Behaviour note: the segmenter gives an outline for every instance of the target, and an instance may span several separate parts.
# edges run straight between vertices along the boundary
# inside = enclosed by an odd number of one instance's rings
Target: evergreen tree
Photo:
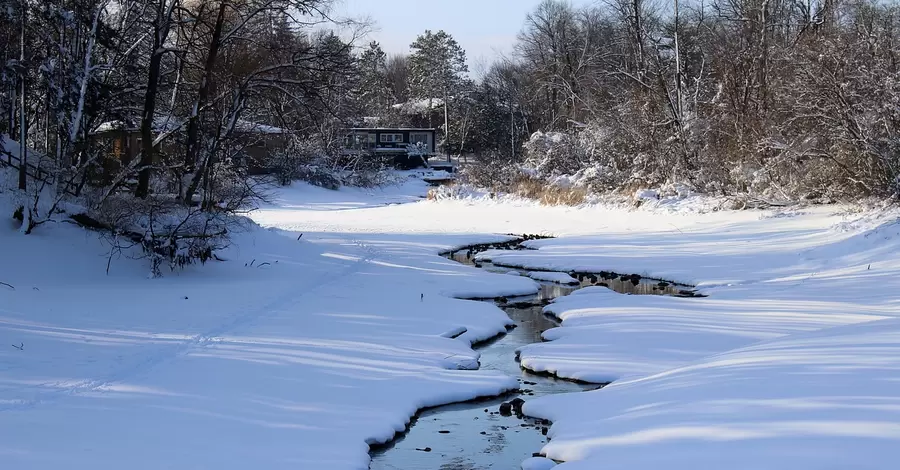
[[[465,75],[468,71],[465,52],[451,35],[442,30],[435,33],[427,29],[424,34],[420,35],[410,46],[412,52],[409,59],[410,63],[410,78],[412,97],[426,101],[429,111],[434,107],[435,97],[443,101],[445,123],[444,150],[448,151],[451,140],[448,130],[450,110],[453,106],[454,99],[459,99],[465,85]]]
[[[387,56],[378,42],[372,41],[366,48],[359,57],[358,61],[359,81],[359,99],[361,107],[366,116],[381,117],[389,110],[391,103],[391,92],[387,76]]]

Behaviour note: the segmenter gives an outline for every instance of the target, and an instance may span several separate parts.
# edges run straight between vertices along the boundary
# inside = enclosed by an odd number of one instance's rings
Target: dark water
[[[432,469],[450,470],[491,469],[518,469],[521,462],[540,450],[548,440],[541,430],[550,425],[528,417],[506,416],[499,415],[499,405],[517,397],[526,400],[547,394],[584,391],[599,388],[594,384],[580,384],[529,373],[521,369],[516,361],[516,348],[540,341],[542,331],[558,326],[557,322],[542,313],[542,305],[545,300],[572,292],[575,288],[547,285],[542,293],[535,296],[507,299],[507,303],[518,305],[504,309],[517,326],[502,337],[477,345],[476,349],[481,353],[480,364],[482,369],[498,370],[519,379],[520,391],[497,398],[436,407],[421,412],[408,433],[394,441],[390,446],[373,451],[370,468],[374,470],[397,469],[407,470]],[[430,453],[419,449],[431,448]],[[534,306],[525,306],[526,301]]]
[[[566,295],[582,287],[603,283],[617,292],[628,294],[661,294],[678,295],[689,287],[670,284],[663,286],[653,279],[623,280],[606,272],[607,280],[591,273],[592,278],[583,277],[579,284],[570,286],[542,282],[539,294],[525,297],[493,299],[517,325],[506,334],[475,346],[481,355],[479,368],[500,371],[519,379],[520,390],[502,397],[437,407],[420,412],[408,431],[388,445],[372,450],[371,470],[450,470],[519,469],[521,462],[540,450],[547,441],[544,431],[550,424],[531,418],[516,415],[504,416],[499,413],[500,404],[518,398],[526,401],[544,395],[597,389],[602,385],[577,383],[530,373],[521,369],[517,361],[516,350],[522,346],[542,341],[541,334],[548,329],[558,326],[558,322],[542,313],[543,306],[554,298]],[[497,273],[507,273],[511,268],[495,266],[489,262],[477,263],[467,249],[447,254],[450,259]],[[509,249],[520,249],[510,242]]]
[[[566,295],[577,288],[592,286],[605,286],[618,293],[634,295],[650,295],[697,296],[692,286],[646,278],[607,272],[603,273],[580,273],[572,272],[568,274],[580,282],[567,292],[561,293],[550,298]],[[462,264],[478,267],[491,272],[500,273],[518,272],[524,275],[528,270],[512,267],[495,265],[489,261],[483,260],[476,261],[474,254],[466,250],[460,250],[446,254],[449,258]]]

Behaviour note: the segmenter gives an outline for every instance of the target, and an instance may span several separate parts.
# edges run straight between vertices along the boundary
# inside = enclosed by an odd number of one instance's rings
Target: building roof
[[[235,131],[245,133],[274,134],[282,134],[289,133],[290,131],[277,127],[245,120],[238,120],[235,124]],[[140,130],[140,120],[136,119],[127,119],[104,122],[97,126],[91,133],[101,133],[113,131],[125,131],[132,132]],[[175,131],[186,123],[186,118],[182,118],[173,116],[157,116],[153,121],[153,132],[164,132]]]
[[[393,127],[355,127],[346,129],[348,131],[405,131],[428,132],[434,132],[437,130],[434,128],[415,128]]]
[[[402,103],[392,105],[392,108],[396,109],[406,114],[411,115],[420,114],[442,107],[444,103],[444,100],[440,98],[432,98],[430,99],[426,98],[424,99],[415,99]]]

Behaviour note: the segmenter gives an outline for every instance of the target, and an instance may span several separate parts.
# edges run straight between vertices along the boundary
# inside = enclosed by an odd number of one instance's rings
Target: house
[[[343,151],[344,155],[358,156],[381,157],[391,158],[397,166],[409,168],[426,165],[429,157],[436,155],[436,130],[432,128],[376,128],[351,128],[344,131]]]
[[[238,119],[232,132],[231,137],[235,144],[240,147],[241,154],[247,161],[247,165],[252,167],[262,165],[271,154],[286,145],[289,131],[276,127]],[[133,119],[124,121],[113,121],[100,124],[91,134],[92,139],[101,146],[108,160],[113,160],[126,165],[138,158],[142,150],[142,139],[139,120]],[[160,153],[164,155],[181,155],[185,151],[183,137],[186,127],[186,119],[168,116],[161,116],[154,119],[153,128],[154,137],[166,133],[172,133],[170,137],[163,141],[159,148]]]

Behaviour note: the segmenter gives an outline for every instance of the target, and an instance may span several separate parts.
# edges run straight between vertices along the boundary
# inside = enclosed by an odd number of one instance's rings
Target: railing
[[[25,171],[26,175],[34,180],[42,182],[49,185],[53,185],[56,180],[56,175],[47,170],[31,163],[25,162]],[[22,165],[20,157],[12,155],[11,153],[4,152],[6,159],[0,157],[0,163],[20,171]],[[66,193],[73,196],[79,196],[78,186],[74,184],[70,181],[66,181],[62,189]]]

